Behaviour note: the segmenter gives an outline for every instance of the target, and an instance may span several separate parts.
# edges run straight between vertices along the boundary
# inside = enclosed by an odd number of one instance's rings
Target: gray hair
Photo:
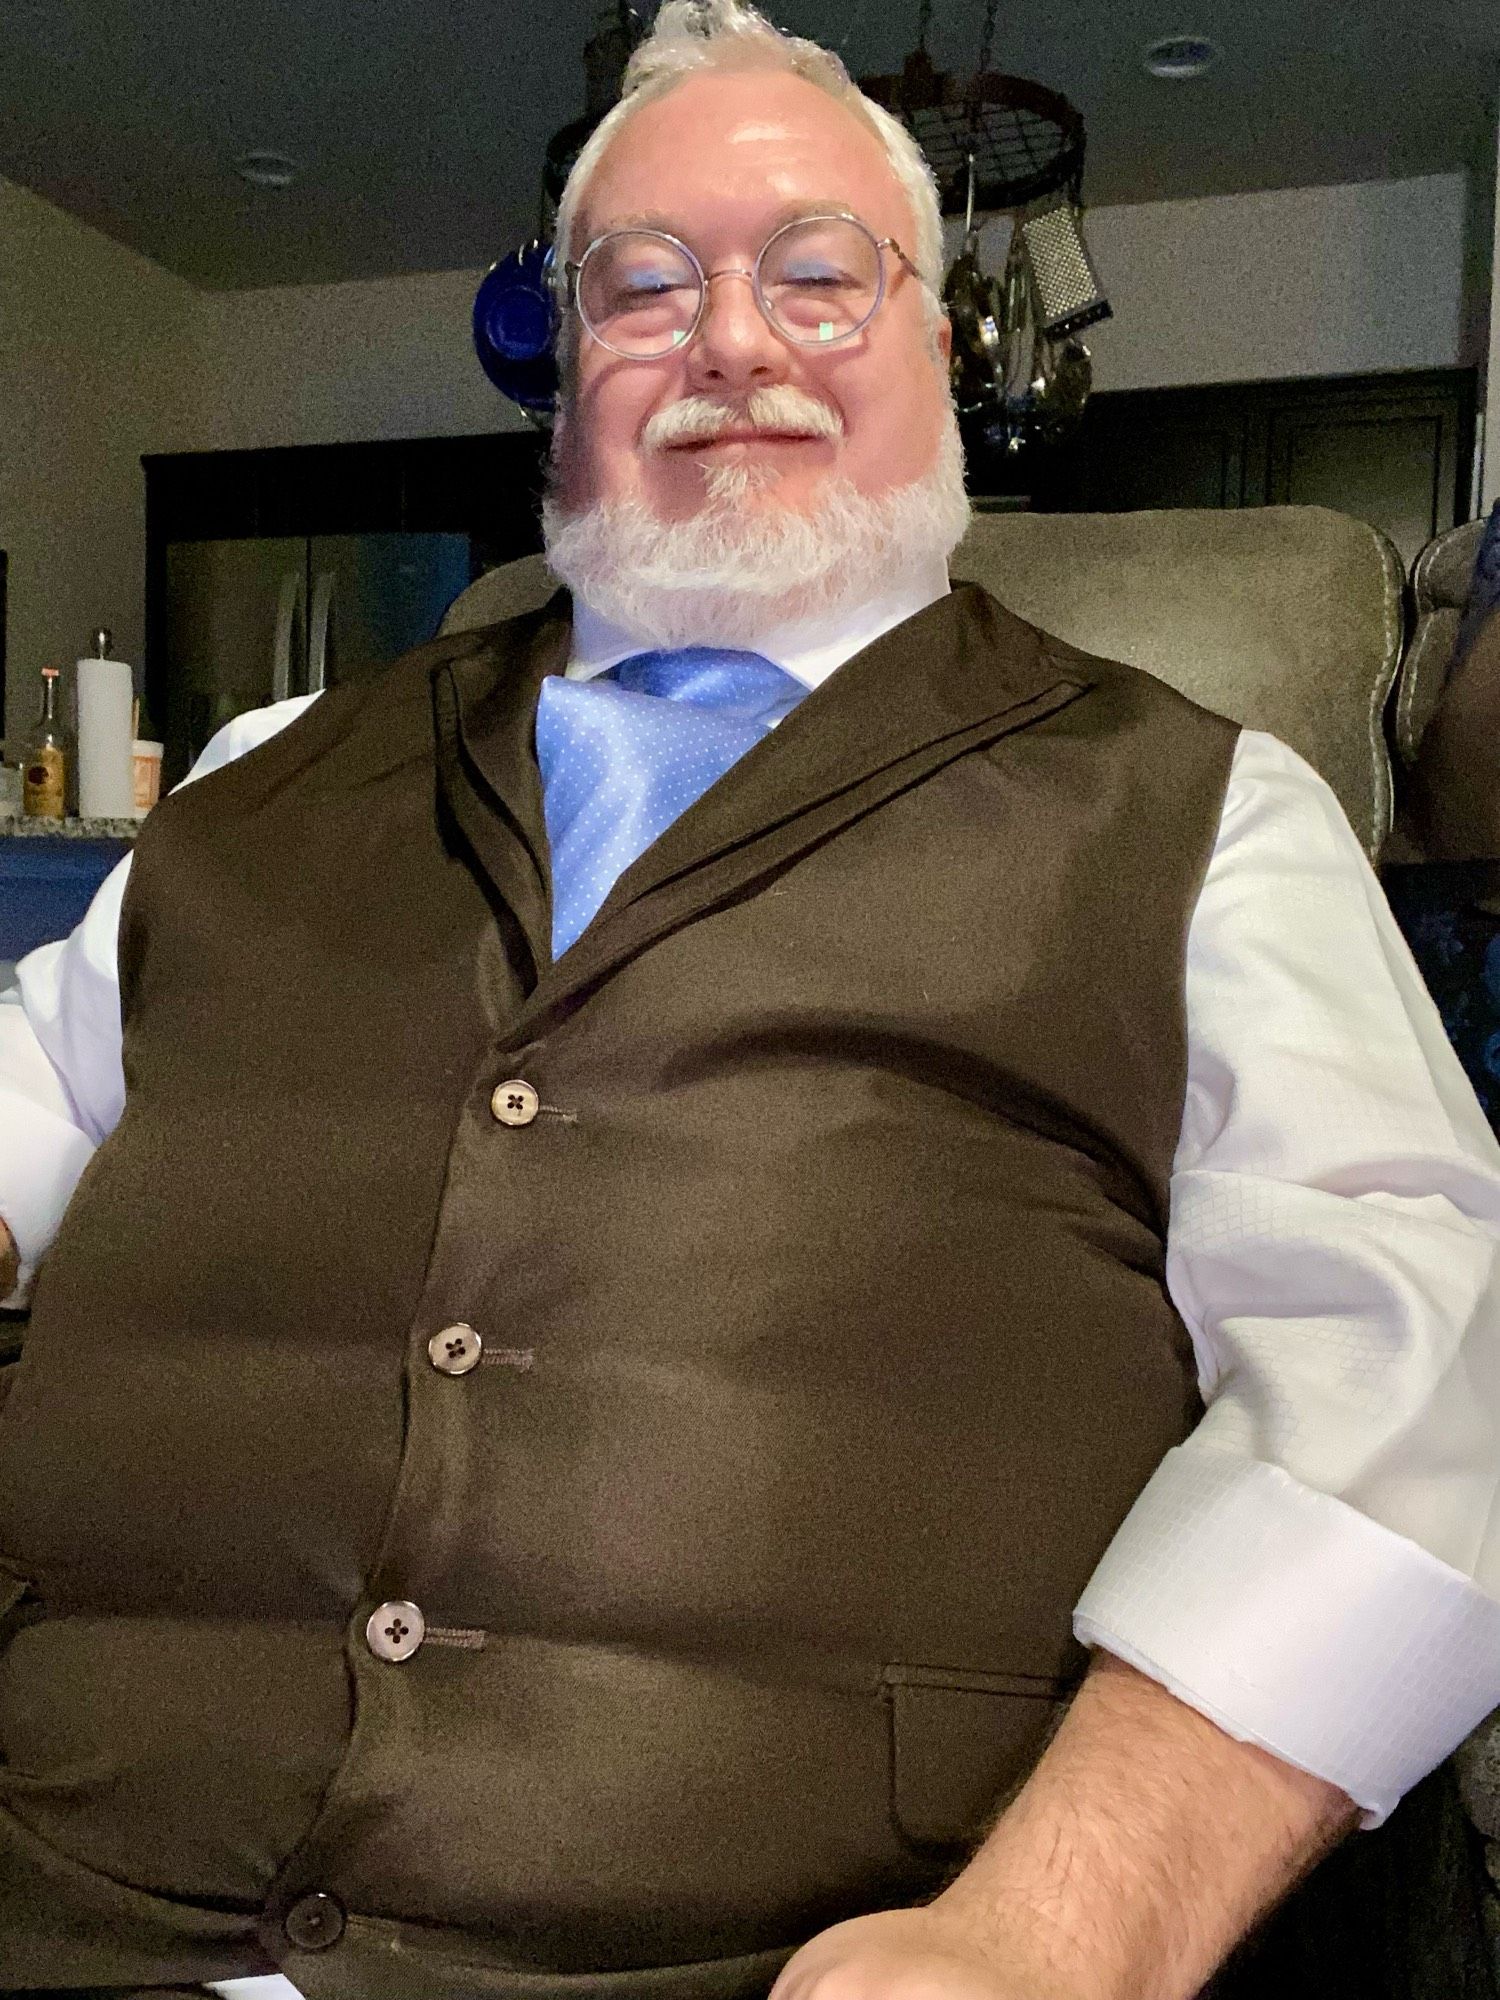
[[[909,247],[912,260],[928,286],[934,313],[942,275],[942,236],[939,198],[933,174],[916,141],[898,119],[860,92],[837,56],[810,40],[786,35],[744,0],[665,0],[650,34],[633,53],[626,70],[621,98],[590,135],[568,177],[558,209],[555,235],[558,273],[573,253],[572,235],[581,198],[601,156],[632,113],[695,74],[762,71],[799,75],[845,106],[876,134],[915,217],[915,242]]]

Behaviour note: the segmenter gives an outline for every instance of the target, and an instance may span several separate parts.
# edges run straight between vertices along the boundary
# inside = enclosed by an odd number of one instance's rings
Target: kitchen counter
[[[42,837],[91,840],[135,840],[142,822],[135,819],[87,819],[71,817],[61,819],[12,815],[0,817],[0,837]]]
[[[102,882],[131,850],[141,822],[120,820],[0,818],[0,968],[37,947],[65,935],[80,921]]]

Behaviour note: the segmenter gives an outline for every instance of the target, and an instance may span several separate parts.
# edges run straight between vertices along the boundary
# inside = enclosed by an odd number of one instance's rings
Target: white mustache
[[[651,416],[641,438],[646,450],[661,451],[714,439],[730,429],[825,439],[842,437],[845,426],[835,409],[788,383],[754,390],[742,404],[732,406],[695,396],[682,399]]]

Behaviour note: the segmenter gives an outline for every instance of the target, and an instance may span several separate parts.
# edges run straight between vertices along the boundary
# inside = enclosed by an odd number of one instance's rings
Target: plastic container
[[[136,738],[132,743],[133,763],[133,817],[143,819],[159,799],[163,751],[163,746],[160,742]]]

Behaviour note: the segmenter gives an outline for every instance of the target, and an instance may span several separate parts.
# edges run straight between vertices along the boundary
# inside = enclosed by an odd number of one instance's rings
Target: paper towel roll
[[[80,816],[87,818],[129,818],[134,816],[133,758],[133,691],[131,669],[127,662],[103,657],[78,659],[76,666],[78,725],[78,792]]]

